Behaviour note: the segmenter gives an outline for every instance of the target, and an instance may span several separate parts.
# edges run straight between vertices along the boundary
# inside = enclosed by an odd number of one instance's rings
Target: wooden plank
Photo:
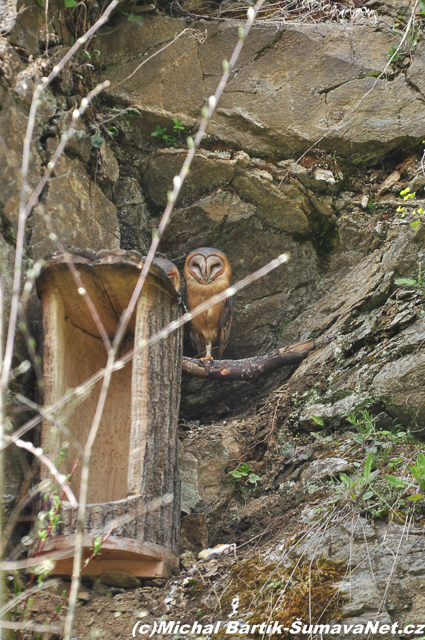
[[[149,393],[149,379],[148,375],[149,359],[149,349],[147,348],[136,353],[133,359],[132,382],[131,425],[129,460],[128,467],[127,489],[129,496],[141,494],[143,466],[146,447]],[[152,302],[153,293],[151,287],[146,287],[144,294],[139,299],[137,306],[137,315],[134,342],[136,348],[141,342],[147,340],[150,333],[147,319]]]
[[[131,561],[144,559],[158,562],[162,561],[175,567],[179,567],[179,560],[177,555],[168,549],[155,543],[143,542],[129,538],[124,538],[116,536],[110,536],[102,545],[102,557],[106,559],[119,559]],[[59,551],[64,552],[64,557],[72,558],[74,551],[74,543],[75,539],[74,534],[70,535],[56,536],[47,539],[44,549],[45,552]],[[83,547],[87,552],[89,556],[94,543],[94,537],[90,534],[85,533],[83,536]]]

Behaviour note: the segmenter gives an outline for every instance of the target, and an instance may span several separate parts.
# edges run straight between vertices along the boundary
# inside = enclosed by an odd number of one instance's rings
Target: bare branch
[[[67,496],[72,506],[76,507],[78,504],[76,499],[71,489],[66,482],[66,476],[60,473],[53,463],[43,452],[42,448],[36,448],[32,443],[16,438],[8,436],[5,436],[5,438],[19,447],[27,450],[39,459],[42,463],[46,465],[52,475],[60,485]]]
[[[26,198],[27,192],[30,188],[28,184],[28,177],[31,142],[35,125],[35,121],[39,100],[41,93],[61,71],[68,61],[81,46],[107,21],[112,10],[119,4],[118,0],[113,0],[102,16],[86,34],[77,40],[64,57],[53,69],[49,76],[43,78],[40,84],[36,86],[33,95],[24,142],[21,176],[22,181],[16,246],[13,283],[10,313],[6,347],[0,382],[0,393],[6,394],[9,378],[13,353],[17,319],[18,313],[22,271],[23,254],[27,216]],[[0,419],[2,416],[0,411]]]
[[[183,371],[196,377],[207,379],[224,381],[239,380],[251,380],[263,377],[284,366],[296,365],[301,363],[316,346],[314,339],[292,346],[274,350],[268,354],[239,360],[203,361],[199,359],[183,358],[182,367]]]

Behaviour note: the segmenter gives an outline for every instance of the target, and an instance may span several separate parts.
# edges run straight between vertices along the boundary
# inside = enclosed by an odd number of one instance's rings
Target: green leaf
[[[175,127],[173,127],[175,131],[184,131],[184,127],[182,122],[175,118],[173,118],[174,126]]]
[[[142,16],[131,13],[128,17],[128,21],[137,23],[141,28],[144,25],[144,21],[142,17]]]
[[[110,126],[108,130],[108,134],[113,137],[118,135],[119,131],[118,130],[115,126]]]
[[[373,491],[369,491],[367,492],[363,495],[363,499],[366,500],[370,499],[374,494],[374,492]]]
[[[415,220],[415,221],[411,223],[411,226],[415,229],[416,229],[420,226],[421,222],[421,220]]]
[[[399,278],[398,280],[394,280],[394,284],[407,284],[411,286],[413,286],[416,284],[416,280],[412,280],[411,278]]]
[[[352,439],[356,442],[360,444],[363,444],[364,438],[362,436],[358,435],[354,435],[353,437],[352,435]]]
[[[154,137],[156,136],[160,136],[164,137],[164,133],[166,132],[166,127],[163,127],[163,128],[158,125],[157,126],[156,131],[150,134]]]
[[[385,475],[385,478],[389,484],[396,488],[402,488],[406,486],[406,482],[402,480],[391,475]]]
[[[421,13],[425,12],[425,0],[419,0],[419,2],[418,2]]]
[[[252,483],[256,483],[258,481],[262,479],[257,475],[254,473],[250,473],[248,477],[248,481]]]
[[[289,444],[287,445],[285,445],[282,449],[282,454],[286,457],[291,457],[295,455],[295,448],[293,445]]]
[[[317,416],[313,415],[311,415],[311,419],[316,423],[320,425],[320,426],[324,426],[324,422],[323,419]]]
[[[127,115],[141,116],[141,114],[136,108],[130,107],[126,110]]]
[[[409,498],[406,498],[410,501],[417,501],[424,498],[425,496],[422,494],[416,494],[407,497]]]
[[[247,464],[245,463],[241,463],[237,468],[238,472],[243,474],[246,475],[251,471],[251,467]]]
[[[98,135],[92,135],[90,139],[91,145],[96,148],[98,148],[102,146],[104,140],[102,136]]]
[[[76,6],[77,2],[76,0],[64,0],[65,7],[68,8],[74,8],[72,7]]]
[[[364,476],[367,482],[368,480],[369,482],[369,478],[372,465],[373,461],[373,457],[370,451],[367,457],[364,469]]]
[[[40,6],[44,7],[43,8],[45,7],[45,3],[44,0],[37,0]]]

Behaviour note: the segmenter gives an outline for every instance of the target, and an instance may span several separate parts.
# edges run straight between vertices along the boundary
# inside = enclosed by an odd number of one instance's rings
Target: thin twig
[[[136,74],[142,66],[143,66],[157,55],[161,53],[166,49],[173,44],[182,36],[187,33],[189,33],[194,37],[196,37],[201,44],[205,39],[199,30],[191,28],[186,28],[174,37],[174,39],[168,43],[148,57],[141,63],[137,66],[135,70],[129,75],[111,88],[111,91],[115,90],[117,87],[126,82]]]
[[[17,238],[15,253],[15,259],[10,314],[5,354],[0,379],[0,393],[5,395],[8,385],[13,353],[18,313],[22,271],[23,255],[26,232],[27,212],[26,201],[27,191],[31,189],[28,184],[28,180],[31,140],[33,135],[37,110],[41,93],[61,71],[67,63],[81,46],[86,43],[93,34],[107,21],[112,10],[119,4],[118,0],[112,0],[102,17],[93,25],[85,35],[79,38],[62,59],[53,69],[48,77],[43,77],[40,84],[36,86],[33,95],[24,142],[21,176],[21,189]],[[3,415],[0,409],[0,418],[3,423]]]
[[[384,76],[401,48],[409,33],[415,14],[416,9],[420,0],[416,0],[403,36],[398,46],[388,61],[383,70],[375,80],[371,87],[358,101],[355,105],[337,124],[332,127],[322,136],[311,145],[296,161],[297,164],[314,148],[334,131],[340,127],[358,108],[370,93],[374,90],[377,85],[379,80]],[[291,169],[289,169],[279,184],[279,188],[282,183],[289,174]]]
[[[66,483],[66,476],[60,473],[53,463],[43,452],[42,448],[37,448],[31,443],[14,437],[6,436],[7,439],[19,447],[27,450],[39,459],[42,463],[46,465],[49,470],[66,494],[72,506],[77,507],[77,501],[70,487]]]
[[[189,150],[179,175],[174,177],[173,184],[173,190],[168,195],[168,202],[158,228],[154,236],[142,270],[128,306],[122,315],[113,342],[113,348],[117,350],[134,310],[150,268],[161,238],[167,225],[183,184],[187,176],[196,151],[204,136],[208,123],[212,116],[242,49],[245,38],[249,33],[255,18],[264,0],[258,0],[255,7],[248,10],[248,16],[245,27],[239,27],[239,38],[229,62],[223,61],[223,73],[214,96],[209,97],[208,107],[204,107],[202,120],[194,141],[188,139]]]
[[[62,629],[57,625],[45,624],[39,624],[28,621],[14,622],[6,620],[0,620],[0,628],[16,630],[32,631],[42,633],[47,633],[60,634]]]
[[[0,608],[0,618],[6,613],[15,607],[15,606],[28,597],[42,590],[52,587],[56,587],[58,583],[56,580],[51,580],[44,583],[36,585],[30,589],[23,592],[18,596],[12,599]]]
[[[43,407],[31,401],[20,394],[16,394],[16,400],[27,406],[33,410],[38,412],[44,419],[49,421],[68,438],[76,449],[79,455],[83,455],[83,448],[80,443],[70,429],[60,421],[56,419],[54,415],[50,412],[46,411]]]

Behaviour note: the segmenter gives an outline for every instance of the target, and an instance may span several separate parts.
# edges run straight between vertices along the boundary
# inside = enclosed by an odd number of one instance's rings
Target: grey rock
[[[338,458],[327,458],[310,462],[305,465],[301,474],[301,481],[308,484],[325,478],[340,472],[346,471],[350,466],[349,462],[341,458]]]
[[[139,185],[134,178],[127,176],[123,176],[117,180],[113,188],[113,199],[116,207],[120,230],[120,234],[121,240],[120,244],[121,248],[137,250],[143,254],[147,252],[147,236],[146,232],[147,228],[148,213],[146,203]]]
[[[62,156],[59,161],[55,170],[55,176],[51,179],[48,193],[43,202],[34,211],[30,226],[32,230],[31,243],[33,257],[38,259],[54,252],[57,248],[55,242],[49,239],[44,217],[47,213],[54,221],[55,230],[64,244],[97,250],[108,248],[111,249],[119,247],[120,238],[116,208],[106,197],[98,186],[93,185],[79,160]]]
[[[248,39],[238,63],[238,73],[230,80],[209,127],[210,134],[256,155],[279,153],[298,154],[340,122],[362,98],[362,102],[351,116],[349,127],[340,127],[324,145],[356,162],[373,159],[412,140],[419,142],[425,135],[425,107],[416,96],[416,91],[409,82],[421,87],[422,61],[417,52],[406,81],[402,74],[391,81],[374,77],[386,65],[388,52],[393,43],[389,32],[366,26],[350,26],[329,22],[316,25],[285,25],[285,29],[265,26],[258,29],[255,39]],[[140,105],[144,117],[138,126],[148,135],[155,130],[157,124],[172,126],[172,117],[178,117],[189,127],[193,125],[206,96],[214,92],[222,53],[234,47],[234,32],[226,24],[209,27],[209,36],[203,44],[181,39],[146,66],[142,75],[136,75],[110,94],[117,100]],[[104,64],[114,68],[107,74],[113,86],[125,78],[135,69],[139,55],[151,47],[157,47],[176,31],[173,19],[145,17],[143,42],[135,35],[136,24],[123,23],[118,37],[103,40],[100,44]],[[367,99],[362,97],[374,86]],[[378,111],[375,107],[377,99],[381,105]],[[261,48],[262,55],[253,56]]]
[[[201,499],[199,492],[198,467],[198,461],[193,454],[185,450],[182,444],[180,442],[179,453],[179,464],[181,484],[181,510],[185,513],[189,515],[196,505]]]

